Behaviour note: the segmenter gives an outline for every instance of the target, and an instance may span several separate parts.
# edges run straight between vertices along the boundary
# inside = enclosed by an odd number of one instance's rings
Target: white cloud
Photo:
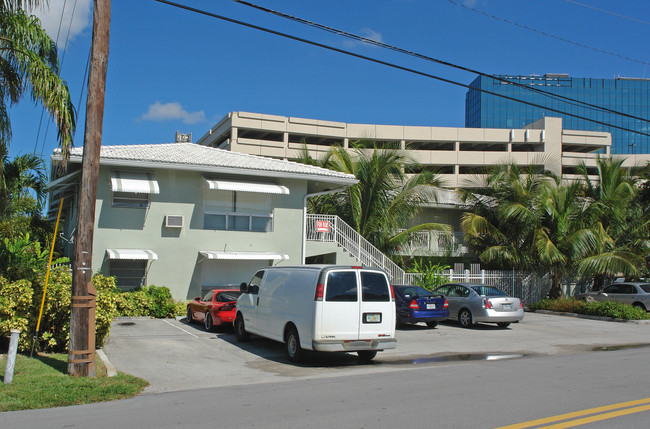
[[[139,118],[139,120],[158,121],[158,122],[172,120],[181,120],[186,124],[194,124],[205,121],[205,115],[204,111],[190,112],[185,111],[179,102],[172,102],[163,104],[159,102],[157,102],[149,106],[148,111]]]
[[[364,27],[359,31],[358,35],[371,40],[378,42],[383,43],[383,39],[382,34],[368,27]],[[361,45],[370,46],[367,43],[358,41],[347,40],[343,42],[344,47],[350,48]]]
[[[61,0],[49,0],[49,7],[46,5],[36,8],[29,12],[40,18],[43,27],[51,38],[56,42],[58,37],[58,41],[57,45],[61,48],[65,47],[66,39],[71,42],[77,36],[81,34],[86,28],[91,28],[92,24],[92,16],[91,9],[92,0],[77,0],[77,2]]]

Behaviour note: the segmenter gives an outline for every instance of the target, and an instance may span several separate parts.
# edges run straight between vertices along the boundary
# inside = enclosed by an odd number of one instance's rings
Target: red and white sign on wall
[[[319,232],[329,232],[330,230],[330,225],[329,221],[321,221],[317,220],[316,223],[316,231]]]

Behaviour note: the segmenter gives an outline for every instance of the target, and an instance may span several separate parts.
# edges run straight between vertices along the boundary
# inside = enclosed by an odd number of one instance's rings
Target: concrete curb
[[[605,321],[614,322],[624,323],[641,324],[650,324],[650,320],[632,320],[618,319],[607,317],[595,316],[564,312],[558,312],[546,310],[535,310],[531,312],[542,314],[561,316],[579,318],[593,320]]]
[[[106,368],[108,377],[113,377],[117,375],[117,372],[113,365],[110,362],[103,350],[99,349],[95,351],[104,364]]]

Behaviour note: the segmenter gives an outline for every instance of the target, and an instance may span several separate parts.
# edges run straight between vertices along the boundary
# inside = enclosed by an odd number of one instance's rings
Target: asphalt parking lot
[[[355,354],[340,354],[312,353],[304,364],[291,364],[285,358],[283,345],[254,335],[249,343],[238,343],[231,329],[220,332],[206,332],[201,325],[188,325],[183,318],[171,319],[121,318],[114,321],[104,351],[111,363],[117,370],[144,378],[151,383],[144,393],[152,393],[289,380],[358,374],[437,365],[463,364],[475,360],[522,359],[551,355],[577,353],[616,346],[650,345],[650,322],[626,323],[533,313],[526,313],[525,320],[506,329],[483,323],[472,329],[464,329],[452,322],[439,324],[437,328],[431,329],[422,324],[397,330],[397,348],[379,353],[373,362],[361,365]]]

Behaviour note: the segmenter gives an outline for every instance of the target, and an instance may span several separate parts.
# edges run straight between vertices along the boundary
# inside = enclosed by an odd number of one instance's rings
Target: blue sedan
[[[430,327],[436,327],[439,321],[447,319],[449,315],[447,300],[441,295],[434,295],[429,291],[419,286],[405,285],[394,285],[393,288],[395,292],[396,304],[397,325],[402,324],[413,324],[421,322],[425,323]]]

